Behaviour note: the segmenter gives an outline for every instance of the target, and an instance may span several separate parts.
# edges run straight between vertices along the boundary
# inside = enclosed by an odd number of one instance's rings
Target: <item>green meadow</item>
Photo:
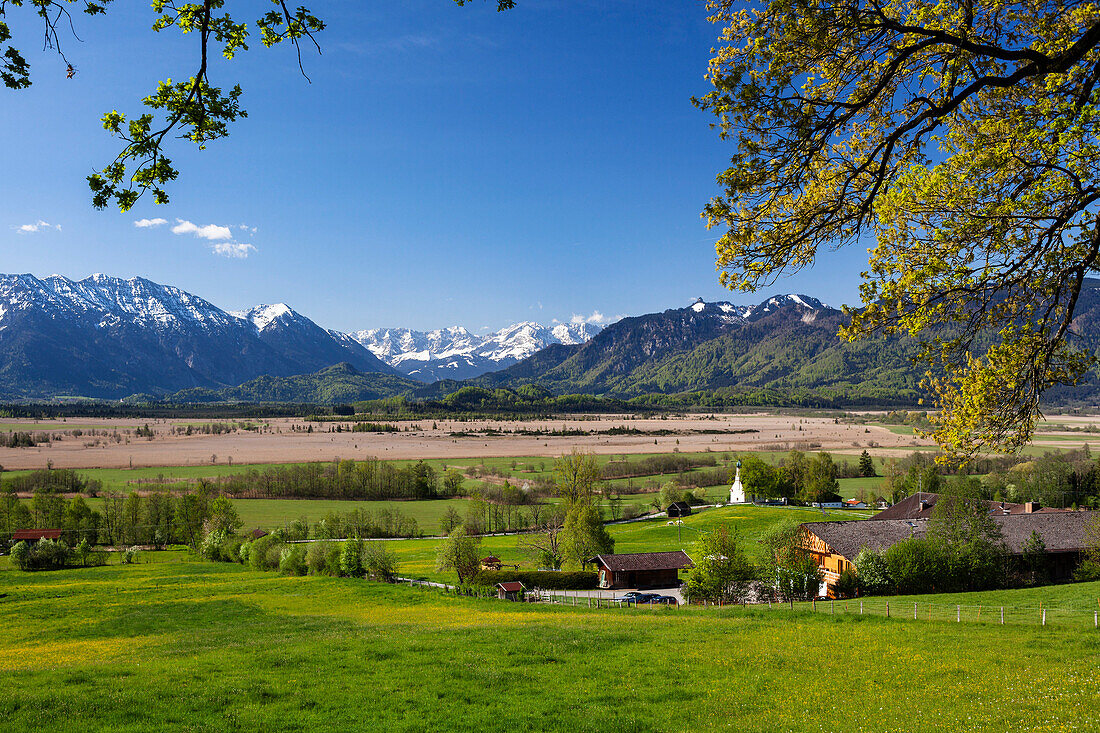
[[[752,731],[1056,731],[1100,729],[1100,633],[1051,627],[1000,627],[776,610],[674,608],[596,610],[451,597],[432,591],[326,577],[293,578],[189,559],[185,552],[167,552],[157,562],[45,573],[0,572],[0,720],[5,730],[127,731],[262,730],[508,731],[515,730],[622,731],[737,730]]]

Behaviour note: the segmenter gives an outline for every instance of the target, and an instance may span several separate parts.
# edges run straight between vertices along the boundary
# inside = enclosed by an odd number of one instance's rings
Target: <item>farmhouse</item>
[[[25,541],[29,543],[34,543],[41,539],[57,540],[61,538],[62,534],[62,529],[20,529],[14,531],[12,538],[12,542]]]
[[[936,504],[940,498],[940,494],[927,492],[920,492],[911,495],[872,517],[873,520],[916,519],[929,519]],[[1068,510],[1059,509],[1041,506],[1038,502],[1016,503],[989,501],[982,501],[991,515],[1008,515],[1042,513],[1060,513]]]
[[[480,566],[481,570],[501,570],[502,560],[498,557],[494,555],[490,555],[480,560]]]
[[[905,539],[926,537],[929,519],[919,518],[805,523],[800,527],[803,547],[814,556],[824,574],[824,584],[829,595],[833,595],[836,583],[844,570],[855,570],[854,561],[862,548],[880,552]],[[1050,572],[1053,579],[1068,578],[1080,562],[1085,546],[1085,532],[1088,524],[1100,517],[1100,512],[1069,512],[1057,511],[1052,513],[993,514],[992,519],[1000,531],[1009,554],[1015,558],[1022,558],[1024,546],[1034,530],[1043,538],[1050,561]]]
[[[678,571],[687,568],[693,568],[694,564],[685,552],[681,551],[644,553],[599,555],[587,561],[595,564],[599,573],[599,584],[601,588],[611,589],[657,587],[674,587],[679,584]]]

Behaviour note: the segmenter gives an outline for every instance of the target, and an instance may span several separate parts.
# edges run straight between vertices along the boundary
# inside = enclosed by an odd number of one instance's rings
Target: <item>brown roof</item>
[[[502,582],[497,584],[497,587],[506,592],[517,592],[525,590],[525,586],[520,582],[516,581],[510,582]]]
[[[1048,552],[1071,552],[1083,550],[1086,525],[1100,518],[1100,512],[1057,512],[1048,513],[995,515],[991,518],[1001,531],[1005,545],[1011,554],[1022,554],[1023,546],[1034,530],[1043,538]],[[833,552],[853,561],[863,547],[876,551],[881,551],[909,537],[921,538],[926,535],[929,521],[925,519],[888,519],[876,521],[867,520],[805,523],[801,526],[824,541]]]
[[[614,572],[645,570],[665,570],[672,569],[693,568],[694,564],[686,553],[681,551],[644,553],[599,555],[587,561],[597,563]]]
[[[54,540],[61,538],[62,533],[62,529],[20,529],[13,532],[13,541],[27,540],[34,541],[44,538]]]
[[[918,519],[927,519],[931,517],[933,508],[940,498],[940,494],[928,492],[921,492],[907,497],[872,517],[873,520]],[[1011,515],[1033,513],[1060,513],[1067,510],[1045,507],[1041,507],[1029,513],[1027,504],[983,500],[982,502],[992,515]]]
[[[257,528],[248,534],[255,540],[268,535],[268,532],[260,528]]]
[[[480,562],[484,564],[487,563],[500,563],[501,559],[495,555],[491,555],[480,560]]]

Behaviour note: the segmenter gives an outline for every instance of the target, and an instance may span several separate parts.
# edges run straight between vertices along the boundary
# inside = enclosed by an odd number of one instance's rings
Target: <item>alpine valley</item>
[[[604,328],[583,322],[546,327],[526,321],[483,336],[458,326],[425,333],[401,328],[359,330],[350,335],[325,329],[283,304],[261,306],[231,314],[188,292],[141,278],[121,279],[97,274],[77,282],[61,276],[0,275],[0,399],[25,401],[76,397],[138,401],[342,403],[393,397],[491,406],[494,398],[537,400],[566,395],[586,395],[630,401],[634,405],[732,405],[885,406],[918,404],[921,367],[912,364],[918,347],[906,338],[878,338],[849,343],[837,337],[845,314],[807,295],[777,295],[751,306],[697,301],[685,307],[622,319]],[[1100,293],[1094,280],[1080,298],[1073,336],[1095,352],[1100,345]],[[1100,383],[1094,370],[1072,393],[1073,401],[1093,399]],[[1071,392],[1057,389],[1049,395],[1055,401]]]

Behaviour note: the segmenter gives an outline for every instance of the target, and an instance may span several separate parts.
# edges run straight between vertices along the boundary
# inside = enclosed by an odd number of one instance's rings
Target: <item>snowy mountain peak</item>
[[[494,332],[478,335],[461,326],[454,326],[425,332],[401,328],[366,329],[350,333],[351,337],[389,365],[414,378],[428,382],[445,378],[464,379],[507,367],[553,344],[573,345],[585,342],[601,330],[599,326],[587,323],[571,324],[557,324],[551,329],[531,320],[509,325]]]
[[[251,322],[258,332],[262,332],[275,321],[287,317],[294,319],[301,317],[283,302],[270,305],[259,305],[247,311],[235,311],[230,314],[243,320]]]

